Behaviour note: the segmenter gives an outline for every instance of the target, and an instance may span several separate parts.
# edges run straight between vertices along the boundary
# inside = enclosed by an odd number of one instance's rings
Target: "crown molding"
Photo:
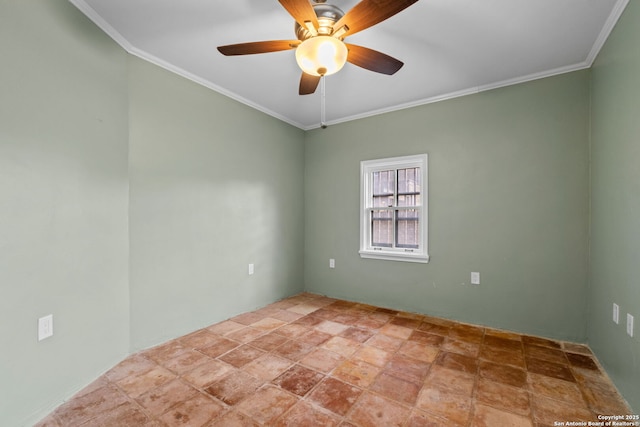
[[[473,87],[457,91],[418,100],[386,108],[368,111],[360,114],[349,116],[333,121],[326,121],[328,126],[355,120],[392,112],[438,102],[475,94],[500,88],[519,84],[589,68],[590,65],[585,61],[576,64],[536,73],[531,74],[512,79],[508,79],[485,85]],[[320,127],[320,122],[304,129],[305,130],[315,129]]]
[[[121,33],[116,30],[109,24],[90,6],[83,0],[68,0],[75,6],[128,53],[196,83],[230,98],[291,125],[304,130],[304,125],[249,100],[237,94],[200,77],[170,63],[133,46]]]
[[[630,0],[618,0],[585,60],[575,64],[506,80],[443,94],[385,108],[372,110],[331,121],[327,121],[327,125],[333,125],[433,103],[439,102],[500,88],[590,68],[598,55]],[[126,51],[130,54],[142,59],[212,90],[293,126],[305,131],[321,128],[320,122],[306,126],[285,116],[249,100],[239,95],[157,57],[135,47],[121,34],[110,25],[90,6],[83,0],[68,0],[73,4]]]
[[[95,24],[109,36],[126,51],[129,52],[134,48],[125,37],[124,37],[109,24],[90,6],[83,0],[68,0],[71,3],[90,19]]]
[[[589,68],[592,66],[600,51],[614,28],[629,2],[629,0],[618,0],[613,9],[600,33],[587,57],[586,62]]]
[[[572,72],[590,68],[594,62],[624,11],[630,0],[618,0],[590,51],[585,61],[571,65],[515,78],[453,92],[422,99],[382,109],[373,110],[355,115],[349,116],[333,121],[327,121],[326,124],[328,126],[387,113],[452,99],[491,90]],[[315,124],[302,129],[309,130],[320,128],[320,123]]]
[[[200,77],[144,51],[133,47],[128,53],[132,55],[140,58],[164,69],[205,87],[259,111],[298,128],[303,129],[303,124],[294,121],[289,118],[241,96],[220,86],[216,85],[209,81]]]

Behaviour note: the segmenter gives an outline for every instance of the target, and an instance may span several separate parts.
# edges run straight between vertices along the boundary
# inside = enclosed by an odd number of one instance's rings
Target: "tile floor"
[[[341,426],[345,427],[390,426],[554,426],[556,422],[596,421],[598,414],[615,415],[631,413],[587,347],[458,323],[447,320],[328,298],[305,293],[275,303],[253,312],[245,313],[161,345],[130,356],[60,407],[37,425],[42,426]]]

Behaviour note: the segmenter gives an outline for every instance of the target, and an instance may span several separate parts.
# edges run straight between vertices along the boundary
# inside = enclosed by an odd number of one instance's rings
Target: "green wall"
[[[130,353],[303,290],[303,131],[129,55],[66,0],[0,1],[0,261],[0,426],[29,426]],[[54,337],[37,342],[37,318],[50,314],[54,315]],[[255,263],[255,275],[247,275],[248,263]]]
[[[637,268],[640,260],[640,32],[640,3],[631,0],[592,68],[592,120],[591,153],[592,162],[591,179],[592,196],[591,207],[591,258],[589,322],[589,342],[615,383],[635,410],[640,410],[640,308],[640,281]],[[635,316],[635,335],[632,339],[626,333],[626,313]],[[620,305],[620,325],[612,321],[612,303]]]
[[[589,342],[633,408],[640,408],[639,334],[630,339],[623,330],[626,312],[639,316],[640,291],[631,270],[640,250],[638,114],[640,100],[639,5],[631,2],[591,71],[583,71],[346,123],[306,133],[127,54],[65,0],[0,0],[0,341],[0,425],[29,425],[131,352],[303,290],[557,338]],[[360,160],[429,152],[430,264],[418,264],[362,259],[358,256],[358,205]],[[41,342],[36,341],[37,318],[53,313],[55,336]],[[620,326],[611,321],[611,303],[619,302],[623,317]],[[470,271],[480,271],[482,282],[477,288],[468,284]],[[247,264],[255,263],[255,275],[247,275]],[[328,258],[336,258],[336,269],[328,269]]]
[[[303,197],[304,149],[302,131],[148,63],[131,57],[129,71],[130,102],[131,272],[131,344],[133,350],[144,348],[245,311],[249,311],[303,290]],[[248,276],[248,263],[255,265],[255,275]]]
[[[0,425],[10,427],[30,424],[126,355],[129,351],[127,123],[127,88],[126,53],[65,0],[33,1],[0,1],[0,405]],[[49,314],[54,316],[54,337],[37,342],[37,319]]]
[[[588,141],[589,71],[581,71],[333,126],[306,134],[305,216],[305,283],[308,291],[538,335],[578,341],[586,341],[586,295],[588,248]],[[419,153],[429,153],[429,252],[432,260],[427,264],[361,259],[359,255],[359,161]],[[473,287],[469,284],[471,271],[481,272],[481,284]],[[336,259],[336,269],[329,269],[329,258]]]

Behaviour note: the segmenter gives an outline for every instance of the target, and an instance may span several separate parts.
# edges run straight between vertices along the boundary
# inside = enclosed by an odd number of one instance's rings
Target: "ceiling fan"
[[[362,0],[346,14],[336,6],[325,4],[325,0],[315,0],[313,5],[307,0],[278,0],[295,20],[295,32],[298,39],[261,41],[219,46],[218,50],[226,56],[257,54],[296,49],[296,60],[302,71],[298,94],[303,95],[314,93],[322,77],[337,73],[347,61],[368,70],[388,75],[392,75],[403,66],[403,62],[383,53],[364,47],[342,42],[345,38],[379,23],[393,16],[419,0]]]

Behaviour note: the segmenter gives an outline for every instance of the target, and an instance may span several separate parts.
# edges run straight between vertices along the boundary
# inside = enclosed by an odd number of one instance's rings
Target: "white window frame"
[[[429,262],[428,247],[428,168],[428,158],[427,154],[416,155],[373,160],[361,161],[360,212],[360,248],[359,253],[362,258],[423,263]],[[419,211],[419,247],[415,249],[375,246],[371,245],[371,216],[373,196],[373,172],[416,167],[420,167],[422,184]]]

